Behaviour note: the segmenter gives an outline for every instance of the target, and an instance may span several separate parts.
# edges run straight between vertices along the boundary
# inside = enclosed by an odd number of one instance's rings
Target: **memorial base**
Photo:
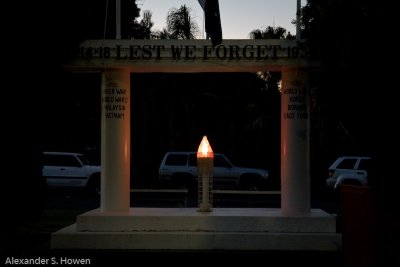
[[[51,237],[51,248],[56,249],[123,249],[146,250],[280,250],[307,251],[336,251],[341,250],[341,234],[336,233],[336,218],[320,209],[312,209],[309,213],[292,216],[282,215],[281,209],[267,208],[215,208],[212,212],[204,213],[198,212],[196,208],[131,208],[129,213],[104,213],[99,209],[93,210],[78,216],[76,223],[53,233]]]

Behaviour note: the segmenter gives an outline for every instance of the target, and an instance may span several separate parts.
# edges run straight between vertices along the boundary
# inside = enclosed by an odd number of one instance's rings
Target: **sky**
[[[296,31],[295,25],[291,23],[296,17],[296,10],[297,0],[219,0],[219,4],[221,19],[223,39],[248,39],[251,31],[255,29],[264,29],[269,26],[282,27],[294,35]],[[138,0],[137,2],[142,11],[149,10],[152,12],[152,20],[154,23],[153,30],[162,30],[166,25],[166,19],[168,12],[171,8],[178,8],[185,4],[192,9],[192,16],[196,21],[201,32],[203,32],[203,11],[197,0]],[[301,0],[302,7],[306,4],[306,0]],[[198,37],[201,38],[206,35],[202,35]]]

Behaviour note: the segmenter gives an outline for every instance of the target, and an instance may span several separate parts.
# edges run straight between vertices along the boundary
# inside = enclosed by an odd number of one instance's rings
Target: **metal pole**
[[[121,39],[121,0],[116,0],[116,38],[117,40]]]

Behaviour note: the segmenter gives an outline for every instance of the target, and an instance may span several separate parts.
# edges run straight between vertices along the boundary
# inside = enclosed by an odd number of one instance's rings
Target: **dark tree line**
[[[384,102],[389,102],[384,96],[385,88],[390,87],[388,78],[390,70],[384,67],[387,63],[387,44],[385,40],[392,32],[389,13],[392,6],[384,1],[379,3],[363,0],[339,1],[326,1],[310,0],[302,11],[302,38],[306,39],[312,55],[320,59],[323,67],[321,72],[314,75],[316,83],[320,113],[328,119],[337,119],[336,127],[341,131],[335,131],[337,135],[342,135],[348,144],[340,149],[350,153],[372,153],[372,146],[376,144],[375,139],[383,137],[380,129],[386,128],[381,122],[389,115],[384,110],[391,105],[385,106]]]

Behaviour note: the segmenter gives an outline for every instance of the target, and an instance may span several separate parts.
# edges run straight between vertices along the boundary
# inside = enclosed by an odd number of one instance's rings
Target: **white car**
[[[335,160],[328,170],[328,177],[326,180],[326,185],[330,188],[336,189],[342,184],[349,184],[366,186],[368,183],[368,167],[372,157],[362,156],[342,156]]]
[[[213,182],[215,188],[239,188],[251,190],[256,190],[263,186],[267,183],[269,176],[268,170],[263,169],[235,167],[231,162],[224,154],[216,153],[214,155]],[[198,176],[197,163],[197,152],[167,152],[164,157],[159,168],[159,178],[161,182],[170,182],[177,185],[188,185],[196,180]]]
[[[101,167],[96,165],[91,165],[84,155],[80,153],[62,152],[43,152],[43,158],[44,162],[42,172],[45,179],[46,177],[47,184],[49,188],[84,188],[96,193],[100,193],[100,175]]]

